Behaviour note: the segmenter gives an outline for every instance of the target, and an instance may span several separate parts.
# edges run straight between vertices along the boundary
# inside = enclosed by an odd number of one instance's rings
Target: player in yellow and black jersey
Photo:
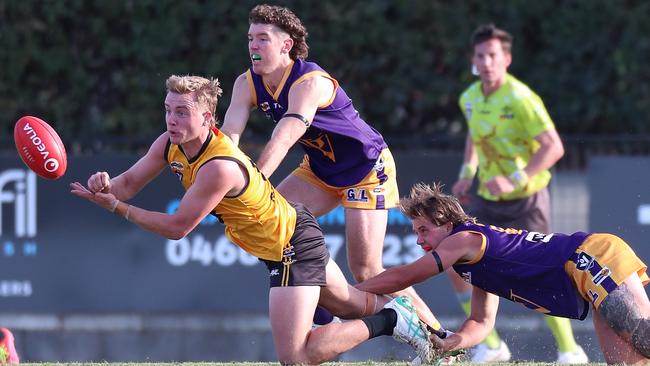
[[[313,364],[326,361],[368,339],[381,335],[389,335],[413,345],[423,361],[432,361],[432,349],[426,328],[419,322],[415,307],[403,298],[393,299],[363,292],[349,285],[335,262],[330,259],[321,230],[312,214],[301,205],[289,203],[281,196],[247,156],[234,145],[232,141],[215,127],[215,110],[221,92],[218,81],[194,76],[171,76],[166,82],[167,92],[165,101],[166,131],[152,145],[146,155],[125,172],[111,179],[106,172],[97,172],[88,179],[87,188],[77,182],[71,185],[72,193],[121,216],[147,230],[172,239],[180,239],[193,230],[205,216],[212,213],[219,217],[225,225],[226,235],[237,245],[266,263],[270,276],[269,308],[272,331],[279,360],[284,364]],[[176,212],[171,214],[150,211],[125,203],[168,166],[180,179],[186,191]],[[318,303],[339,317],[358,320],[329,325],[312,330],[312,316]]]

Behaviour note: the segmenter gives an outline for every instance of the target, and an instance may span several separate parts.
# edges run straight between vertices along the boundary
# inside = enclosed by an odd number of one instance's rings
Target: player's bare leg
[[[357,282],[361,282],[384,271],[383,262],[383,247],[388,217],[388,210],[370,210],[346,208],[345,212],[347,253],[350,269]],[[404,295],[410,297],[417,310],[419,317],[426,323],[435,329],[439,328],[440,324],[428,307],[412,287],[410,287],[391,295],[396,296]]]
[[[616,363],[637,364],[650,363],[650,302],[638,276],[635,272],[629,277],[615,290],[607,296],[593,316],[594,326],[607,363]]]
[[[294,287],[275,287],[270,290],[269,299],[269,310],[274,341],[280,364],[318,364],[334,358],[335,356],[356,346],[369,338],[369,332],[362,320],[356,320],[343,323],[332,324],[312,330],[312,318],[318,300],[320,288],[316,286],[298,286]]]
[[[317,364],[327,361],[367,340],[371,337],[369,328],[364,321],[356,319],[342,323],[332,323],[312,330],[312,317],[320,296],[322,301],[330,311],[337,315],[347,318],[359,318],[373,314],[381,310],[388,301],[386,297],[365,293],[349,285],[335,262],[330,259],[327,266],[327,286],[323,288],[315,286],[274,287],[270,290],[269,301],[269,309],[273,336],[279,360],[283,364]],[[379,320],[385,330],[374,335],[391,334],[395,323],[390,323],[386,320]],[[379,317],[385,319],[381,312]]]

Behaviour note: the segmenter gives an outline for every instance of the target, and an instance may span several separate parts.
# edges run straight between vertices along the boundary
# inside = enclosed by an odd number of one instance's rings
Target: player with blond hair
[[[390,335],[413,346],[421,358],[431,361],[431,349],[426,328],[420,324],[415,308],[407,297],[392,299],[360,291],[349,285],[336,263],[330,259],[321,230],[314,217],[303,205],[290,203],[278,192],[252,161],[224,134],[214,127],[217,102],[221,92],[218,80],[192,76],[170,76],[166,83],[165,114],[166,132],[155,140],[146,154],[125,172],[113,178],[101,171],[91,175],[86,187],[78,182],[71,184],[71,192],[104,208],[147,230],[171,239],[180,239],[193,230],[207,214],[215,215],[225,226],[226,236],[234,243],[266,264],[270,274],[269,309],[272,332],[279,361],[283,364],[317,364],[331,359],[368,339],[383,335]],[[178,177],[186,191],[176,212],[168,213],[152,211],[126,203],[166,168]],[[339,317],[355,320],[312,329],[312,316],[318,303]]]

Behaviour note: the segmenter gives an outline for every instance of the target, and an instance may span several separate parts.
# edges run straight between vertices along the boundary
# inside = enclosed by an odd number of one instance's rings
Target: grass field
[[[55,366],[68,365],[91,366],[177,366],[262,366],[279,365],[278,363],[246,362],[221,363],[201,362],[187,362],[165,363],[119,363],[97,362],[91,363],[21,363],[21,365],[27,366],[31,365],[38,366]],[[330,362],[322,365],[337,366],[408,366],[410,363],[402,362]],[[492,363],[491,366],[531,366],[558,365],[554,363],[530,362],[512,362],[510,363]],[[456,363],[453,365],[477,365],[470,363]],[[605,365],[605,363],[590,363],[584,365]]]

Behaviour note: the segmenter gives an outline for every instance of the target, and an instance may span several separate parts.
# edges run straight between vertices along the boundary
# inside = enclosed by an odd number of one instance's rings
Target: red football
[[[55,130],[45,122],[37,117],[29,116],[24,116],[17,121],[14,130],[14,139],[16,147],[20,156],[26,165],[39,176],[48,179],[57,179],[64,175],[67,167],[67,157],[65,147]]]

